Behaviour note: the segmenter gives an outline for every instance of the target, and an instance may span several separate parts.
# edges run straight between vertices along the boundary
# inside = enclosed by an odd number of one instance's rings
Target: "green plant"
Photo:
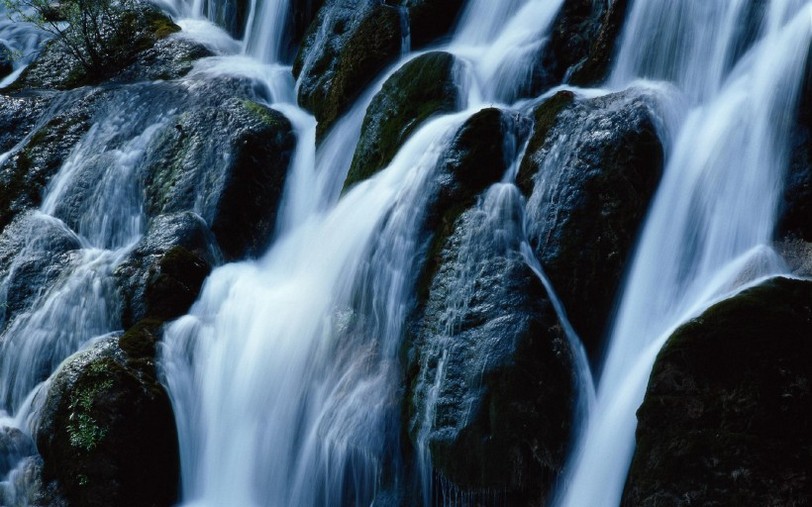
[[[126,26],[116,22],[122,19],[134,0],[64,0],[57,4],[52,0],[0,0],[5,7],[8,15],[18,21],[29,22],[54,36],[55,41],[63,46],[71,56],[77,60],[89,75],[103,74],[105,68],[117,59],[117,48],[109,42],[122,36]]]

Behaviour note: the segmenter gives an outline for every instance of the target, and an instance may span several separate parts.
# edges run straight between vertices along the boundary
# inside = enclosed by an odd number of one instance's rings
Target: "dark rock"
[[[0,427],[0,477],[5,477],[22,459],[36,454],[36,449],[33,440],[27,435],[17,428],[4,427]]]
[[[290,3],[291,12],[290,15],[290,22],[286,24],[286,31],[285,40],[287,40],[289,45],[286,57],[287,60],[292,61],[296,58],[296,55],[310,25],[314,21],[319,10],[323,5],[326,0],[296,0]]]
[[[410,27],[411,45],[416,48],[425,46],[450,33],[465,4],[464,0],[383,0],[386,5],[407,7],[408,13],[408,19]]]
[[[0,302],[0,330],[18,313],[29,308],[75,261],[74,252],[81,247],[79,239],[59,221],[36,212],[29,212],[21,215],[0,234]]]
[[[96,506],[122,505],[145,506],[171,505],[177,500],[179,479],[179,458],[175,425],[168,396],[156,379],[152,361],[131,361],[118,347],[116,338],[109,338],[70,359],[54,377],[48,389],[36,438],[44,463],[43,473],[46,481],[56,481],[60,491],[71,505]]]
[[[458,107],[459,91],[454,81],[456,61],[451,54],[440,52],[433,52],[421,56],[406,64],[388,79],[373,100],[367,110],[360,137],[344,188],[346,188],[373,175],[390,163],[401,146],[424,120],[435,114],[452,112]]]
[[[297,56],[293,71],[299,82],[298,103],[313,113],[318,121],[317,134],[320,139],[326,133],[339,116],[386,65],[392,61],[400,52],[401,45],[399,16],[396,10],[375,0],[327,0],[309,29]]]
[[[140,53],[150,49],[160,40],[181,29],[155,7],[143,2],[135,0],[128,4],[126,10],[113,9],[110,18],[100,16],[97,21],[103,24],[96,32],[100,38],[91,45],[97,45],[98,61],[93,61],[85,50],[83,64],[58,37],[45,45],[38,56],[23,72],[11,87],[15,90],[35,88],[47,88],[65,90],[91,84],[96,84],[115,75],[135,61]],[[68,37],[80,28],[70,26]],[[96,34],[89,37],[95,40]]]
[[[715,305],[672,335],[658,357],[651,376],[644,402],[638,412],[637,447],[624,494],[623,505],[677,505],[807,505],[812,493],[809,463],[812,456],[812,437],[809,432],[812,395],[812,286],[809,281],[775,278]]]
[[[46,112],[33,128],[34,132],[19,149],[12,153],[9,159],[0,165],[0,231],[19,213],[28,208],[38,206],[41,202],[43,190],[50,179],[58,170],[74,146],[91,127],[97,105],[106,97],[106,92],[99,89],[92,90],[85,89],[61,95],[53,98]]]
[[[490,185],[499,181],[516,155],[516,150],[529,134],[530,122],[527,118],[492,108],[486,108],[472,115],[457,132],[445,153],[441,157],[435,178],[429,191],[433,196],[429,201],[425,223],[425,229],[432,238],[427,254],[425,265],[421,273],[417,288],[418,302],[425,301],[432,278],[440,262],[440,253],[443,245],[453,229],[453,225],[461,213],[473,205],[477,197]]]
[[[13,72],[13,60],[11,52],[5,44],[0,43],[0,80],[1,80]]]
[[[196,60],[213,55],[211,51],[201,44],[181,37],[170,36],[156,41],[153,46],[137,54],[134,61],[109,81],[115,83],[130,83],[144,81],[167,80],[177,79],[186,75],[192,68]]]
[[[36,125],[47,106],[48,98],[43,96],[11,96],[0,94],[0,154],[8,152],[27,136]]]
[[[146,318],[164,321],[184,315],[195,300],[205,279],[220,259],[214,238],[203,220],[192,212],[185,212],[171,215],[163,215],[154,220],[147,233],[126,261],[117,267],[115,273],[123,303],[122,318],[125,329]]]
[[[579,23],[574,23],[572,28],[576,31],[585,27],[585,32],[575,34],[572,29],[557,31],[553,39],[553,46],[558,45],[559,61],[568,66],[564,74],[570,73],[569,82],[579,86],[593,86],[604,80],[612,64],[617,41],[621,33],[627,10],[628,0],[608,0],[608,5],[601,9],[601,2],[593,2],[593,9],[589,16]]]
[[[172,126],[157,137],[148,151],[146,190],[146,207],[148,215],[153,216],[197,209],[214,234],[226,260],[258,255],[266,247],[275,224],[277,211],[295,141],[291,124],[282,114],[245,98],[223,95],[213,84],[211,90],[220,100],[192,106],[179,116]],[[196,90],[197,95],[206,95],[204,91]]]
[[[528,150],[522,163],[520,182],[527,181],[531,173],[536,184],[527,204],[528,236],[534,250],[568,313],[569,319],[584,343],[592,359],[596,359],[601,347],[601,340],[613,309],[616,293],[637,234],[662,173],[663,149],[655,127],[654,100],[644,93],[633,90],[597,98],[569,103],[572,97],[560,94],[541,105],[535,115],[541,121],[530,144],[536,150]]]
[[[537,276],[529,268],[519,250],[523,220],[522,199],[515,187],[504,185],[491,188],[481,204],[464,212],[455,223],[454,231],[442,247],[440,266],[434,277],[410,355],[413,394],[410,409],[410,436],[417,446],[427,446],[434,472],[467,497],[476,498],[478,493],[502,492],[507,505],[541,505],[563,465],[573,414],[573,382],[571,352],[550,300]]]

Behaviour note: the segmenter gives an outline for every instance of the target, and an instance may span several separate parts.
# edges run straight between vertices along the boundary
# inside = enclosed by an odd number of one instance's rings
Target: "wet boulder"
[[[369,177],[389,164],[403,144],[420,125],[432,115],[452,112],[459,106],[459,90],[454,81],[456,61],[452,55],[442,52],[432,52],[418,57],[402,67],[385,82],[380,92],[375,96],[367,110],[361,134],[345,184],[345,188]]]
[[[120,349],[115,338],[108,338],[69,359],[53,378],[47,388],[36,440],[44,462],[43,471],[45,482],[55,482],[59,491],[71,505],[98,506],[121,505],[139,505],[148,506],[171,505],[177,500],[179,479],[179,459],[176,430],[169,398],[155,377],[154,362],[131,357]]]
[[[513,185],[495,185],[476,206],[460,214],[442,247],[438,269],[432,279],[426,304],[418,321],[409,353],[411,388],[409,411],[409,433],[418,453],[431,465],[437,485],[440,479],[468,498],[487,500],[494,491],[499,491],[509,505],[542,505],[564,463],[574,408],[572,354],[549,297],[542,284],[521,253],[523,199]]]
[[[58,220],[34,211],[30,211],[19,216],[0,234],[0,303],[0,331],[18,313],[27,309],[61,277],[65,270],[73,266],[76,259],[75,253],[80,247],[80,239]]]
[[[474,205],[478,196],[491,185],[501,180],[516,154],[515,150],[529,135],[531,122],[528,118],[493,108],[485,108],[471,116],[455,133],[449,145],[440,158],[434,178],[427,187],[431,195],[427,206],[424,226],[425,236],[430,238],[425,261],[417,284],[417,294],[419,306],[425,300],[430,282],[441,260],[440,253],[443,245],[450,234],[457,219],[464,211]]]
[[[527,203],[528,237],[535,252],[567,311],[569,318],[593,359],[597,357],[619,285],[636,237],[663,170],[663,148],[657,133],[654,98],[645,92],[631,90],[592,99],[578,100],[560,93],[539,106],[535,113],[538,124],[520,168],[519,182],[526,189],[531,179],[534,186]]]
[[[106,90],[96,89],[83,89],[53,97],[47,109],[33,127],[33,134],[26,138],[24,144],[10,154],[7,160],[0,164],[0,229],[4,228],[20,211],[40,205],[44,188],[66,159],[74,146],[91,127],[98,104],[103,101],[107,94]]]
[[[409,33],[413,47],[422,47],[444,36],[450,36],[453,28],[463,9],[465,2],[461,0],[384,0],[385,4],[406,9],[407,19],[409,26]]]
[[[145,164],[146,212],[151,217],[196,209],[213,233],[226,260],[259,255],[267,245],[274,227],[278,208],[295,142],[295,136],[290,122],[280,113],[259,104],[239,93],[223,96],[215,83],[207,83],[207,90],[197,90],[198,95],[214,94],[214,100],[191,105],[177,116],[171,126],[163,130],[150,146]]]
[[[28,135],[35,126],[43,113],[49,99],[43,96],[13,96],[0,94],[0,154],[8,152]]]
[[[157,217],[153,222],[145,235],[127,259],[116,268],[115,274],[123,301],[122,318],[125,329],[146,318],[162,321],[176,318],[186,313],[196,299],[204,280],[221,258],[216,248],[216,242],[203,219],[191,212],[184,212]]]
[[[549,44],[546,48],[542,57],[543,64],[550,69],[552,74],[562,79],[569,75],[568,81],[579,86],[592,86],[601,82],[610,68],[617,40],[620,36],[628,5],[628,0],[566,0],[564,6],[555,21]]]
[[[299,82],[298,100],[301,106],[313,112],[318,122],[317,135],[321,138],[364,88],[401,52],[401,29],[398,11],[375,0],[327,0],[309,29],[297,56],[293,71]]]
[[[54,39],[46,44],[38,56],[24,71],[11,87],[15,90],[37,88],[44,88],[64,90],[101,82],[115,75],[134,62],[140,53],[154,47],[157,42],[180,30],[175,24],[156,7],[139,0],[135,0],[123,8],[115,3],[106,10],[89,11],[87,22],[99,25],[95,30],[82,30],[79,18],[67,29],[65,37]]]
[[[682,326],[671,336],[659,355],[653,369],[644,401],[638,412],[637,447],[623,497],[623,506],[678,505],[805,505],[812,496],[812,478],[809,471],[812,443],[810,433],[812,394],[812,284],[807,280],[774,278],[713,306],[696,319]]]
[[[214,55],[211,51],[203,45],[187,38],[173,34],[157,40],[152,46],[136,54],[131,62],[107,82],[114,83],[130,83],[146,81],[167,80],[178,79],[189,73],[193,67],[196,60]]]
[[[4,426],[0,428],[0,477],[5,477],[24,458],[36,455],[36,449],[33,440],[19,429]]]

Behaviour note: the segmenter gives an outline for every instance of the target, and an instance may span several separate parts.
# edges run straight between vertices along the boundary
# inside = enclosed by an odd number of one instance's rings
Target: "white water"
[[[644,231],[622,299],[598,389],[597,405],[578,446],[557,504],[569,506],[613,506],[619,503],[634,448],[635,412],[642,401],[646,385],[657,352],[675,327],[724,295],[762,276],[781,272],[786,268],[769,247],[787,161],[787,146],[812,31],[812,2],[772,0],[758,42],[735,62],[730,61],[737,43],[735,25],[742,22],[742,2],[672,1],[637,2],[632,14],[613,79],[615,85],[637,76],[671,80],[695,105],[682,123],[659,190]]]
[[[498,15],[487,15],[494,25],[491,36],[469,40],[467,34],[494,2],[472,1],[466,20],[448,48],[467,62],[468,74],[461,77],[473,109],[427,122],[412,136],[387,168],[370,180],[357,185],[337,202],[367,104],[384,80],[379,78],[334,128],[314,155],[314,121],[291,104],[275,105],[298,124],[299,142],[311,145],[310,151],[300,147],[290,170],[276,242],[260,260],[221,267],[211,275],[192,311],[167,329],[162,350],[162,370],[175,407],[181,443],[184,502],[195,505],[369,505],[386,476],[398,475],[399,394],[401,374],[397,356],[415,281],[416,264],[422,240],[417,234],[428,194],[422,189],[455,128],[482,106],[483,98],[508,100],[530,53],[505,61],[518,44],[536,46],[562,3],[533,0],[505,6]],[[250,55],[271,63],[264,52]],[[383,74],[390,75],[400,64]]]
[[[261,259],[226,266],[213,272],[192,312],[167,329],[162,364],[175,409],[181,441],[184,503],[203,505],[369,505],[387,475],[397,475],[400,365],[398,355],[421,240],[416,231],[426,196],[420,191],[453,131],[479,107],[512,102],[563,0],[470,0],[448,50],[464,61],[467,111],[433,120],[418,130],[386,169],[338,199],[367,105],[387,75],[412,56],[410,40],[403,38],[403,60],[377,79],[315,150],[315,119],[297,107],[290,68],[280,63],[288,1],[252,1],[244,40],[235,41],[203,19],[217,10],[216,2],[168,3],[187,35],[203,41],[222,56],[198,62],[193,73],[247,76],[266,89],[269,101],[292,121],[298,140],[281,208],[275,243]],[[558,501],[563,505],[617,505],[634,444],[635,410],[639,406],[656,353],[673,328],[711,302],[764,275],[782,271],[783,265],[768,247],[786,156],[785,141],[808,48],[812,6],[802,0],[772,0],[759,42],[747,52],[741,29],[745,0],[639,0],[634,3],[610,85],[619,90],[639,78],[669,81],[691,109],[673,123],[667,170],[635,258],[612,337],[594,409]],[[5,423],[24,427],[35,385],[90,338],[117,328],[110,274],[137,241],[143,227],[137,188],[131,175],[146,143],[162,122],[144,126],[128,140],[104,150],[105,128],[118,129],[128,118],[113,113],[82,142],[49,187],[38,219],[60,228],[66,225],[52,216],[82,166],[110,162],[112,170],[98,180],[99,198],[70,232],[81,245],[65,279],[40,296],[33,310],[13,321],[0,340],[0,379]],[[0,39],[8,33],[25,54],[39,43],[30,28],[0,23]],[[425,498],[430,498],[431,464],[422,465]],[[525,247],[521,252],[544,283],[545,275]],[[491,191],[512,193],[511,177]],[[27,245],[34,247],[38,238],[33,231]],[[468,500],[448,497],[449,506]],[[567,324],[560,303],[555,309]],[[54,334],[53,322],[65,327]],[[504,210],[496,205],[492,219]]]

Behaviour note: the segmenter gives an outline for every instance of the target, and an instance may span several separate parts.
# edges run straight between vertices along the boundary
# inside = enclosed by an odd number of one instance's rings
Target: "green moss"
[[[274,111],[265,106],[249,99],[243,99],[242,102],[243,107],[253,116],[255,117],[268,127],[275,127],[280,126],[280,122],[278,116],[274,114]]]
[[[149,317],[141,320],[126,331],[119,339],[119,346],[129,357],[134,359],[141,358],[153,358],[155,355],[155,346],[160,329],[164,321],[158,318]]]
[[[69,412],[68,423],[66,428],[71,445],[81,451],[86,452],[93,451],[107,435],[108,430],[99,424],[94,413],[95,404],[99,396],[113,387],[113,381],[109,376],[110,369],[113,365],[112,360],[108,359],[103,359],[91,363],[82,375],[81,381],[77,383],[77,387],[71,394],[68,407]]]
[[[181,31],[181,28],[164,15],[158,12],[150,11],[147,15],[148,25],[149,23],[149,30],[157,41],[165,38],[174,33]]]
[[[404,66],[389,78],[368,108],[359,142],[344,187],[345,191],[351,186],[372,176],[390,163],[402,145],[423,122],[433,115],[455,110],[459,99],[458,90],[454,82],[454,57],[448,53],[434,52],[423,55]]]

